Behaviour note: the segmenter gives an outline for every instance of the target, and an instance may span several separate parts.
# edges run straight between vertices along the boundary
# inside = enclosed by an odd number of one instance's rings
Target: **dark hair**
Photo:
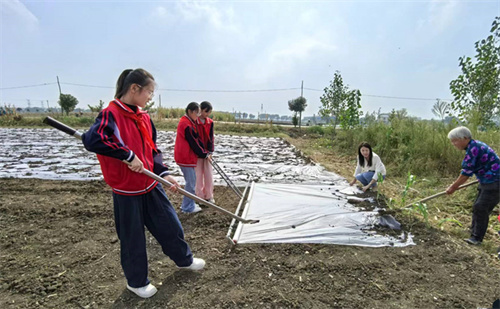
[[[208,112],[212,111],[213,108],[211,103],[207,101],[204,101],[200,103],[200,109],[203,110],[207,111]]]
[[[130,69],[124,70],[119,77],[116,85],[116,89],[115,98],[120,98],[126,94],[132,84],[138,84],[141,88],[148,85],[152,82],[154,82],[154,78],[150,73],[143,69],[138,68],[134,70]]]
[[[192,102],[188,104],[185,110],[185,113],[188,114],[188,110],[193,111],[199,110],[200,109],[200,105],[196,102]]]
[[[363,142],[359,145],[358,150],[358,158],[360,166],[364,166],[364,157],[361,153],[361,148],[364,147],[368,148],[370,152],[369,155],[368,162],[367,166],[372,166],[373,151],[372,150],[371,146],[367,142]]]

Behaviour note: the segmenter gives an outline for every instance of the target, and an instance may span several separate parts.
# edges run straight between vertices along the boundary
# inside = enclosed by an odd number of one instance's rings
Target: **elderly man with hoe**
[[[473,205],[473,210],[471,232],[471,237],[464,241],[472,245],[479,245],[481,244],[487,229],[489,221],[489,216],[494,208],[498,203],[500,199],[500,159],[493,149],[484,143],[480,141],[472,139],[472,135],[469,129],[465,127],[458,127],[448,132],[448,137],[455,148],[466,151],[465,156],[462,162],[462,168],[461,173],[454,183],[447,188],[446,193],[451,194],[455,192],[459,186],[463,184],[474,174],[475,174],[479,182],[477,197]]]

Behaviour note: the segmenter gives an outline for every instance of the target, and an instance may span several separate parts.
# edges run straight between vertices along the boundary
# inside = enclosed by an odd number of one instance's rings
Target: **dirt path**
[[[375,249],[328,245],[244,245],[230,247],[225,237],[230,219],[208,208],[196,215],[179,214],[194,255],[207,259],[207,269],[200,273],[178,271],[173,263],[163,255],[155,240],[148,234],[148,244],[150,279],[159,289],[158,294],[147,300],[140,299],[127,291],[119,260],[119,245],[114,229],[110,190],[101,182],[42,181],[31,179],[0,179],[0,308],[270,308],[466,308],[491,307],[492,302],[500,296],[500,267],[494,259],[458,240],[434,230],[428,230],[417,224],[412,228],[417,246],[402,248],[381,248]],[[217,204],[229,209],[235,209],[236,201],[226,187],[216,187]],[[176,196],[171,198],[175,206],[179,204],[180,198]]]

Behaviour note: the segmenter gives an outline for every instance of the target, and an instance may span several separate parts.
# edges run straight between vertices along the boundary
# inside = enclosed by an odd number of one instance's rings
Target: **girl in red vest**
[[[185,182],[185,190],[195,195],[196,175],[195,169],[197,165],[198,158],[206,160],[210,160],[210,153],[204,148],[196,122],[200,112],[200,108],[199,104],[195,102],[190,102],[185,110],[186,114],[180,119],[177,129],[174,151],[174,159],[179,166],[184,176]],[[185,196],[181,205],[181,211],[185,213],[195,213],[201,211],[201,208],[191,199]]]
[[[178,267],[193,270],[202,270],[205,264],[205,260],[193,258],[189,245],[185,242],[183,230],[174,208],[171,204],[161,184],[141,173],[146,169],[164,178],[174,184],[170,189],[175,192],[178,186],[174,178],[168,174],[167,168],[162,162],[162,153],[156,148],[156,130],[148,114],[141,109],[152,99],[155,88],[154,76],[142,69],[128,70],[122,72],[118,80],[115,98],[108,106],[100,112],[93,126],[81,138],[87,150],[97,153],[104,179],[113,191],[115,225],[120,243],[121,264],[127,280],[127,289],[144,299],[153,296],[158,290],[149,282],[144,225],[162,246],[163,252],[173,260]],[[127,161],[129,165],[121,161]]]
[[[196,195],[210,202],[215,203],[213,196],[213,173],[211,164],[208,159],[198,158],[195,170],[196,172]],[[210,153],[213,153],[214,149],[214,125],[213,121],[209,116],[212,111],[212,107],[211,103],[207,101],[203,101],[200,105],[201,113],[197,120],[197,125],[201,140],[205,149]]]

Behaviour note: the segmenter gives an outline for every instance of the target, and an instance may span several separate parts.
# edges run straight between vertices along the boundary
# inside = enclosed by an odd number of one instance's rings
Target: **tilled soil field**
[[[419,223],[402,221],[403,228],[412,232],[417,245],[403,248],[367,248],[331,245],[299,244],[230,245],[225,237],[231,218],[209,209],[192,215],[179,214],[187,239],[195,255],[207,261],[206,269],[198,273],[178,270],[172,262],[162,254],[161,248],[148,232],[149,278],[160,290],[154,297],[144,300],[127,291],[119,260],[119,245],[114,228],[111,191],[102,181],[66,181],[0,178],[0,308],[454,308],[467,308],[488,307],[500,296],[500,266],[494,258],[458,239],[432,229],[428,229]],[[215,196],[217,204],[229,210],[234,210],[238,201],[228,187],[216,187]],[[178,206],[182,197],[177,195],[170,195],[173,205]]]

